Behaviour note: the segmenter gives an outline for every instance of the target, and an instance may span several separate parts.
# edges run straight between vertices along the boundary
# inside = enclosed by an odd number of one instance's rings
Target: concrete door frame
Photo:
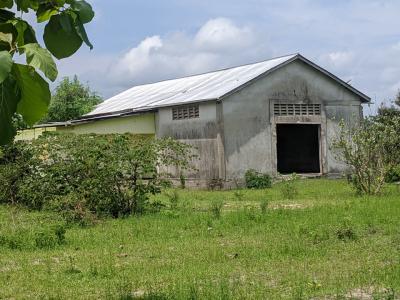
[[[271,99],[269,102],[270,106],[269,110],[270,114],[271,138],[271,161],[272,171],[273,175],[278,175],[277,160],[277,124],[310,124],[319,125],[319,141],[320,167],[320,171],[319,175],[327,174],[328,169],[327,160],[327,150],[328,145],[327,140],[327,122],[326,117],[325,110],[322,103],[313,103],[321,105],[321,115],[305,116],[275,116],[273,107],[275,103],[305,104],[305,101],[291,101],[275,100]]]

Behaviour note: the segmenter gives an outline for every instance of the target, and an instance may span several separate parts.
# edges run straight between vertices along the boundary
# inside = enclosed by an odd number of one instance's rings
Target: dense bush
[[[358,193],[373,194],[377,194],[381,192],[382,188],[390,173],[399,164],[400,158],[400,114],[393,114],[387,115],[383,114],[377,116],[364,119],[361,123],[352,128],[346,127],[342,122],[340,133],[333,144],[339,159],[346,163],[350,167],[349,181]]]
[[[389,183],[398,182],[400,182],[400,165],[396,165],[396,166],[391,167],[388,172],[387,172],[385,177],[385,181]]]
[[[245,174],[245,179],[246,187],[250,189],[261,189],[270,188],[272,184],[271,178],[269,174],[261,173],[253,169],[249,169]]]
[[[52,133],[44,136],[30,143],[19,142],[4,148],[2,157],[0,161],[0,176],[1,180],[0,197],[0,202],[13,203],[19,203],[33,209],[51,209],[66,213],[69,219],[84,222],[91,214],[100,215],[106,215],[116,217],[133,213],[140,213],[144,211],[148,202],[149,194],[155,194],[160,192],[162,187],[168,184],[168,174],[160,171],[165,166],[173,166],[179,170],[189,168],[189,161],[191,157],[191,147],[171,139],[156,139],[148,137],[140,137],[128,135],[90,135],[56,134]]]
[[[381,107],[379,110],[379,114],[373,118],[374,121],[387,127],[392,128],[395,133],[390,140],[386,139],[386,143],[385,148],[389,149],[388,157],[390,165],[386,174],[385,178],[386,182],[396,182],[400,181],[400,110],[395,107]],[[396,97],[396,102],[399,107],[400,104],[400,93]]]
[[[7,203],[16,204],[18,200],[19,186],[25,175],[30,173],[30,162],[32,158],[32,154],[29,148],[24,146],[21,142],[19,142],[8,146],[0,148],[0,203]]]

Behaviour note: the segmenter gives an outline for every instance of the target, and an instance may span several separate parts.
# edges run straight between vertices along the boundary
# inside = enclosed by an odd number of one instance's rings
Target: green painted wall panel
[[[20,131],[14,140],[31,140],[39,137],[43,132],[48,131],[67,132],[79,134],[87,134],[91,133],[100,134],[110,134],[117,133],[122,134],[127,133],[145,135],[155,135],[156,130],[155,127],[155,113],[147,113],[143,114],[124,117],[118,117],[110,119],[100,120],[84,123],[63,127],[52,127],[31,129]]]
[[[23,140],[28,140],[26,141],[32,140],[39,137],[40,136],[45,132],[51,131],[55,131],[58,129],[55,127],[48,127],[44,128],[38,128],[23,130],[18,132],[16,137],[15,138],[16,141]]]
[[[92,133],[101,134],[124,133],[139,134],[155,134],[155,118],[154,113],[148,113],[126,117],[120,117],[109,119],[94,121],[75,125],[66,127],[59,127],[57,131],[66,131],[75,133],[80,134]]]

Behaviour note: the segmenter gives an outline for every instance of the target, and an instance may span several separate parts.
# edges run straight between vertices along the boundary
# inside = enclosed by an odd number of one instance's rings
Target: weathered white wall
[[[157,137],[171,137],[189,144],[193,146],[198,157],[193,163],[195,167],[198,171],[194,171],[187,174],[189,178],[207,179],[220,178],[223,176],[221,168],[221,160],[223,164],[223,149],[221,148],[222,142],[220,135],[220,127],[217,118],[217,105],[215,101],[199,103],[199,118],[176,120],[172,120],[172,108],[163,108],[159,109],[156,123]]]
[[[348,126],[352,127],[356,126],[362,116],[362,110],[360,105],[355,101],[348,101],[344,103],[331,103],[326,105],[325,109],[327,117],[326,121],[327,123],[327,134],[326,138],[328,146],[327,156],[328,164],[328,173],[333,174],[338,174],[342,173],[347,167],[341,162],[337,160],[338,156],[332,148],[332,143],[334,139],[339,133],[340,129],[339,127],[339,123],[342,119]]]

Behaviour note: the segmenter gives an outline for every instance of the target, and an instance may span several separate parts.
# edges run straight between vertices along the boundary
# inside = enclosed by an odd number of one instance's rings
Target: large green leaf
[[[90,49],[91,50],[93,49],[93,45],[90,42],[84,27],[80,19],[76,19],[75,22],[75,28],[78,34],[85,43]]]
[[[46,4],[41,4],[36,12],[37,20],[38,24],[39,23],[49,20],[51,17],[52,16],[58,14],[58,9],[51,4],[53,3],[44,3]]]
[[[1,23],[0,21],[0,51],[6,50],[9,51],[12,47],[12,43],[14,43],[16,39],[18,34],[15,28],[12,24],[8,23]]]
[[[10,72],[11,72],[12,65],[13,63],[12,58],[9,52],[5,51],[0,51],[0,83],[1,83],[8,77]]]
[[[72,21],[71,17],[65,13],[59,15],[55,15],[50,18],[50,20],[46,26],[44,32],[44,41],[47,48],[56,58],[60,59],[68,57],[75,53],[81,46],[83,41],[76,31]],[[67,22],[70,26],[71,30],[67,32],[61,24],[61,18],[63,18],[63,22]]]
[[[0,0],[0,8],[4,8],[4,7],[8,8],[12,8],[13,4],[13,0]]]
[[[27,27],[24,33],[24,44],[35,43],[37,43],[36,35],[34,30],[31,25],[30,26],[27,22]]]
[[[28,13],[30,8],[35,7],[36,7],[36,1],[28,0],[13,0],[15,1],[17,5],[17,9],[26,13]]]
[[[60,15],[60,24],[63,30],[69,33],[72,31],[72,27],[74,20],[77,16],[76,14],[70,13],[64,13]]]
[[[34,125],[38,121],[46,114],[51,97],[48,83],[30,66],[23,65],[14,63],[12,69],[12,75],[16,78],[21,94],[21,98],[18,104],[17,112],[22,115],[25,122],[30,125]]]
[[[10,76],[0,84],[0,145],[4,145],[12,141],[12,139],[15,135],[15,128],[13,125],[13,117],[16,111],[20,96],[19,90],[14,79]]]
[[[47,49],[41,48],[39,44],[35,43],[30,43],[32,44],[27,44],[23,47],[25,51],[27,63],[35,68],[40,70],[44,73],[46,77],[53,81],[57,78],[58,73],[56,65],[50,53]]]
[[[26,44],[33,43],[37,43],[35,33],[33,29],[26,21],[19,19],[15,19],[11,21],[11,25],[12,23],[17,32],[17,36],[16,41],[18,45],[18,47],[22,47]],[[21,53],[25,52],[23,48],[19,48],[20,53]]]
[[[13,36],[11,33],[8,33],[0,32],[0,41],[4,43],[9,45],[10,47],[12,46]]]
[[[95,14],[90,4],[85,1],[75,1],[71,6],[71,7],[78,15],[81,22],[85,24],[86,23],[90,22],[94,17]]]
[[[15,19],[11,21],[17,31],[17,37],[16,41],[17,41],[19,47],[24,45],[25,43],[24,35],[26,28],[27,30],[28,24],[24,21],[19,19]]]
[[[0,10],[0,21],[7,21],[13,18],[14,18],[15,14],[15,13],[12,12],[7,10],[1,9]],[[12,5],[12,0],[11,1],[11,7]]]

